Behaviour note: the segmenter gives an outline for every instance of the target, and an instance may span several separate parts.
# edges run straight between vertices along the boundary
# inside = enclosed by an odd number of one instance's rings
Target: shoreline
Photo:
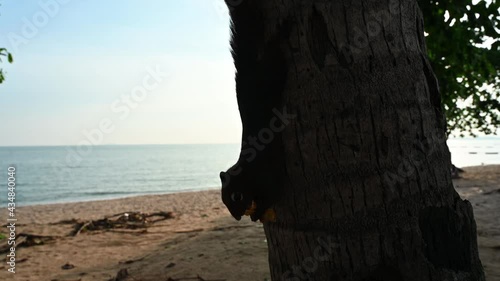
[[[21,223],[36,223],[36,220],[40,220],[39,223],[47,223],[69,219],[96,219],[103,215],[111,215],[122,212],[131,212],[135,211],[144,212],[169,211],[178,212],[189,212],[189,206],[194,206],[197,204],[193,201],[204,202],[209,201],[216,205],[220,205],[225,208],[220,199],[220,190],[214,189],[209,190],[178,192],[174,193],[142,195],[130,196],[118,198],[75,202],[32,205],[22,206],[16,207],[16,215]],[[3,206],[0,210],[0,218],[7,218],[7,208]],[[23,217],[28,220],[23,222]],[[200,207],[192,209],[200,209]]]
[[[211,187],[209,188],[202,188],[200,189],[196,188],[184,190],[172,191],[168,191],[157,193],[130,193],[130,194],[117,197],[95,199],[83,200],[71,201],[73,200],[61,202],[53,202],[39,203],[24,205],[19,205],[19,203],[16,199],[16,208],[35,207],[35,206],[56,205],[82,203],[98,201],[107,201],[123,199],[128,198],[148,196],[160,196],[167,195],[184,193],[199,192],[219,190],[220,192],[220,187]],[[9,202],[1,202],[0,212],[8,207],[3,207]]]
[[[130,198],[148,196],[162,196],[166,195],[187,193],[196,192],[214,191],[215,190],[220,191],[220,187],[209,187],[207,188],[197,188],[182,190],[172,191],[168,191],[156,193],[131,193],[126,195],[108,198],[102,198],[83,200],[75,199],[75,201],[72,200],[59,202],[58,201],[42,203],[38,203],[26,205],[19,205],[19,201],[16,201],[16,209],[20,208],[41,206],[52,205],[58,205],[80,203],[85,203],[97,201],[109,201]],[[491,167],[500,166],[500,164],[484,164],[486,165],[464,166],[457,167],[465,170],[470,169],[474,170],[479,169]],[[7,201],[1,202],[0,209],[0,216],[2,211],[5,211],[6,207]]]

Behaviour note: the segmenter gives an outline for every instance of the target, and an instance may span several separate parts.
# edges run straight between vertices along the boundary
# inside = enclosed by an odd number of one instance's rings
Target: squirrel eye
[[[233,202],[242,201],[243,199],[243,194],[239,192],[234,192],[233,194],[232,192],[231,198]]]

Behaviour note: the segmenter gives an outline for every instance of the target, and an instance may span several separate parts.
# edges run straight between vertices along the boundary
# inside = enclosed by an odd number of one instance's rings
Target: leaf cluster
[[[0,48],[0,62],[3,62],[2,58],[7,58],[7,60],[9,63],[13,63],[13,58],[12,54],[8,52],[6,48]],[[0,84],[5,80],[5,76],[4,75],[3,69],[0,69]]]
[[[448,133],[458,133],[462,136],[466,133],[474,136],[479,132],[487,134],[495,133],[500,124],[500,42],[499,38],[500,28],[500,2],[496,0],[487,1],[455,0],[419,1],[424,17],[428,53],[432,66],[440,84],[440,88],[448,125]]]

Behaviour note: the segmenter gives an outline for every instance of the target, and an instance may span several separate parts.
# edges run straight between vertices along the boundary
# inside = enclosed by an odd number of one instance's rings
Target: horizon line
[[[139,146],[144,145],[142,146],[146,146],[177,145],[239,145],[242,143],[228,142],[222,142],[220,143],[119,143],[97,144],[92,144],[89,146]],[[11,147],[75,147],[80,145],[78,144],[30,144],[28,145],[0,145],[0,148]],[[477,137],[469,136],[459,137],[461,136],[453,137],[452,135],[450,139],[458,139],[456,140],[465,139],[480,139],[478,138],[487,139],[500,139],[500,135],[496,135],[490,134],[492,135],[476,136]]]
[[[172,145],[240,145],[240,143],[158,143],[130,144],[123,144],[119,143],[121,144],[93,144],[89,146],[151,146]],[[71,144],[63,145],[65,144],[57,145],[59,144],[51,145],[39,145],[33,144],[35,145],[0,145],[0,148],[13,147],[73,147],[80,146],[77,144]]]

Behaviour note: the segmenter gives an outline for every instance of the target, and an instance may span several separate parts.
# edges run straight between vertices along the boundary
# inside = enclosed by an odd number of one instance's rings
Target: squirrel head
[[[250,209],[252,208],[253,197],[253,193],[251,191],[251,183],[249,179],[245,179],[243,175],[244,172],[241,167],[237,168],[232,167],[226,172],[221,172],[220,177],[222,184],[221,195],[222,193],[222,200],[232,215],[236,220],[240,220],[243,215]]]

